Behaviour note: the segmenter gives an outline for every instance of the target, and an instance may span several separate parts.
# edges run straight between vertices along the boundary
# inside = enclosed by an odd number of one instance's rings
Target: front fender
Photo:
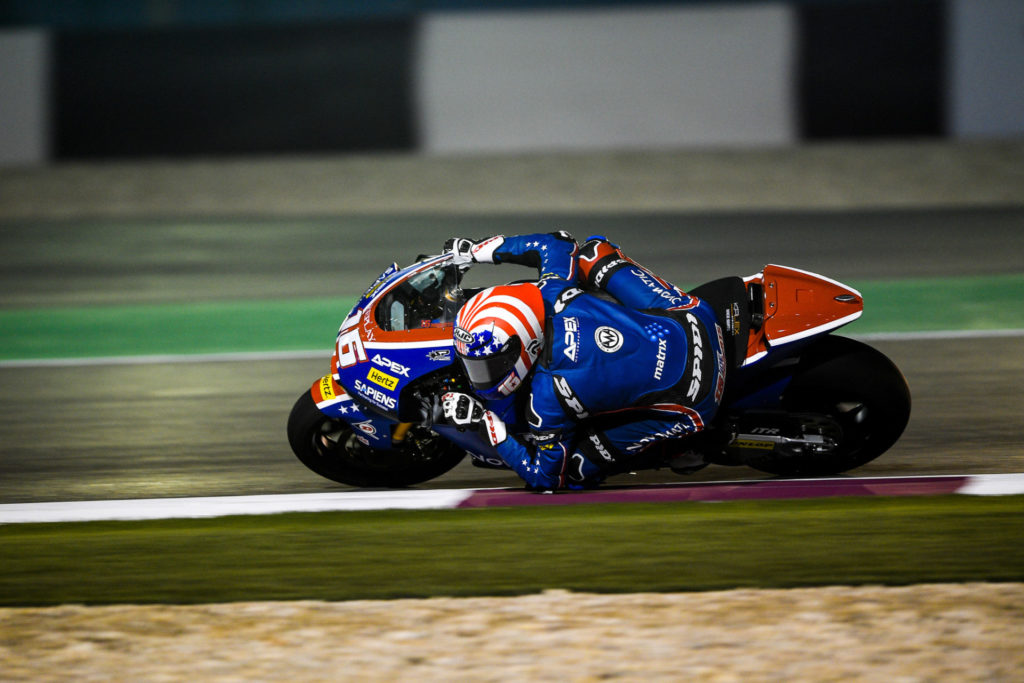
[[[462,431],[453,426],[444,424],[435,424],[432,428],[436,432],[449,441],[464,449],[473,457],[495,463],[502,461],[495,448],[482,438],[478,431],[474,429]]]
[[[337,383],[332,375],[325,375],[313,383],[310,390],[311,395],[318,409],[328,417],[345,421],[350,424],[357,439],[370,447],[384,449],[392,448],[391,438],[393,422],[377,415],[366,415],[341,385]]]

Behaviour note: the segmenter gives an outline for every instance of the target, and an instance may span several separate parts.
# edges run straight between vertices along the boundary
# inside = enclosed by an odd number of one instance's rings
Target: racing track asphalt
[[[508,218],[345,218],[270,224],[214,221],[4,225],[3,249],[7,260],[0,282],[3,308],[61,306],[100,303],[291,297],[358,293],[387,262],[411,260],[419,252],[435,251],[447,236],[569,228],[579,238],[592,233],[605,233],[642,262],[685,287],[724,274],[750,274],[768,260],[813,270],[843,280],[1020,272],[1022,210],[965,210],[864,213],[670,215]],[[344,488],[306,471],[294,458],[285,441],[284,426],[292,401],[325,370],[330,351],[325,347],[323,359],[0,368],[0,503],[95,499],[319,492]],[[911,387],[915,406],[907,433],[890,452],[852,474],[871,476],[1024,472],[1024,452],[1019,404],[1024,384],[1024,336],[872,342],[901,366]],[[518,486],[511,473],[477,469],[466,462],[423,488],[474,488]],[[710,467],[684,480],[667,471],[618,476],[616,484],[768,478],[747,468]]]

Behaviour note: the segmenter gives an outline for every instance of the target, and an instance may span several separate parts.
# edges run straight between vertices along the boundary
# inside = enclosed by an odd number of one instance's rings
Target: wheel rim
[[[872,426],[872,412],[868,404],[861,401],[837,401],[831,414],[838,423],[843,432],[840,451],[851,454],[859,452],[868,441],[873,431]]]
[[[346,423],[324,420],[312,433],[313,452],[320,458],[322,466],[334,470],[346,470],[355,469],[365,472],[380,472],[392,470],[398,467],[410,467],[428,464],[445,456],[445,442],[441,436],[424,428],[414,427],[407,437],[407,446],[401,449],[385,450],[375,449],[361,442]]]

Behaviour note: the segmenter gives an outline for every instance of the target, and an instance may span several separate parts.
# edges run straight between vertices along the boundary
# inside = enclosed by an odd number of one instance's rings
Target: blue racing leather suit
[[[657,278],[605,240],[591,240],[581,250],[566,232],[492,238],[479,244],[478,260],[536,265],[546,314],[544,347],[525,390],[525,415],[530,432],[510,435],[495,446],[500,456],[532,489],[551,490],[595,479],[612,463],[632,457],[656,443],[701,431],[716,412],[724,391],[725,369],[722,334],[710,305]],[[613,301],[594,290],[605,290],[618,300]]]

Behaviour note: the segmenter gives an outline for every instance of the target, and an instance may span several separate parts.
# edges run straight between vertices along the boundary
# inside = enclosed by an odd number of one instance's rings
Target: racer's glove
[[[504,236],[498,235],[478,241],[462,238],[451,238],[444,243],[443,253],[453,255],[453,264],[462,265],[474,263],[495,263],[495,252],[504,242]]]
[[[470,395],[456,392],[447,392],[442,397],[442,408],[444,416],[450,423],[460,428],[477,427],[483,418],[484,408],[482,404]]]
[[[443,250],[443,254],[451,253],[453,256],[453,261],[454,265],[462,265],[475,262],[476,260],[473,254],[473,247],[477,244],[473,240],[462,238],[450,238],[444,243]]]
[[[472,427],[479,429],[484,437],[493,447],[506,440],[507,432],[504,422],[493,412],[485,409],[483,405],[472,396],[457,392],[447,392],[442,397],[442,408],[444,416],[448,421],[461,429]]]

